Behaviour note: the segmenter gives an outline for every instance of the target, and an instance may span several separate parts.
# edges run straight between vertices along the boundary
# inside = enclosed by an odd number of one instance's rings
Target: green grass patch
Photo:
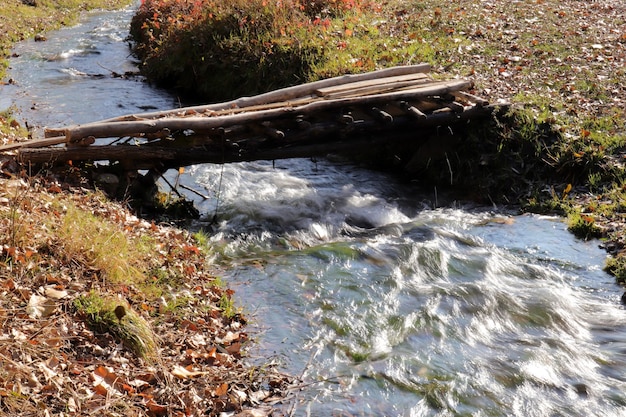
[[[131,25],[131,35],[136,43],[135,52],[142,62],[142,72],[156,82],[211,101],[250,95],[286,86],[343,74],[369,71],[377,68],[402,64],[428,62],[446,62],[447,53],[442,53],[458,46],[459,38],[454,38],[449,24],[439,22],[434,15],[426,27],[421,26],[421,20],[413,21],[411,11],[398,4],[397,14],[382,13],[382,6],[375,2],[352,0],[320,0],[313,2],[301,2],[294,0],[271,2],[262,0],[221,2],[210,0],[203,0],[195,2],[148,0],[142,4]],[[409,34],[397,33],[399,25],[407,25]]]
[[[130,241],[126,235],[119,230],[118,226],[111,223],[104,219],[77,207],[69,201],[61,201],[58,209],[64,211],[63,219],[57,231],[58,244],[62,246],[64,256],[79,261],[83,264],[98,270],[106,281],[115,284],[126,284],[131,285],[145,282],[146,278],[141,266],[154,248],[154,242],[138,241]]]
[[[123,343],[125,347],[134,353],[137,357],[153,362],[157,359],[158,340],[149,323],[134,311],[127,302],[111,296],[94,292],[74,299],[73,305],[79,315],[83,315],[89,327],[96,333],[109,333]]]

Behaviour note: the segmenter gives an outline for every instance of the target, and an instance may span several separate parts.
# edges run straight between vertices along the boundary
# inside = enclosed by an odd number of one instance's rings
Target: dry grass
[[[241,313],[233,314],[231,294],[212,273],[205,252],[188,233],[138,219],[119,204],[110,202],[95,192],[61,183],[51,174],[28,179],[12,178],[0,182],[0,414],[34,416],[67,412],[82,415],[94,413],[110,416],[146,415],[216,415],[226,410],[237,411],[258,406],[260,401],[280,394],[287,380],[271,367],[265,373],[245,366],[240,359],[248,337],[244,330],[245,318]]]

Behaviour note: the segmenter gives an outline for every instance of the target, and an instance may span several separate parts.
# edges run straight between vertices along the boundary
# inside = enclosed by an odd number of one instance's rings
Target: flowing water
[[[194,181],[220,193],[202,206],[205,212],[218,214],[213,237],[218,259],[230,266],[226,274],[259,323],[260,357],[275,356],[292,374],[301,374],[308,385],[298,401],[300,415],[458,416],[626,416],[626,314],[620,306],[618,287],[600,269],[605,255],[595,242],[576,242],[559,219],[495,214],[482,210],[431,209],[432,202],[412,188],[395,183],[393,179],[344,164],[295,160],[222,167],[198,166],[190,172]]]
[[[225,165],[200,165],[188,169],[181,181],[208,196],[203,200],[189,193],[205,216],[216,221],[208,227],[215,250],[215,262],[223,266],[225,279],[236,289],[240,304],[252,319],[250,329],[258,343],[251,350],[252,361],[278,361],[284,370],[303,379],[302,390],[284,412],[299,416],[626,416],[626,312],[620,304],[621,289],[601,269],[606,255],[597,243],[574,240],[560,219],[534,216],[516,216],[478,208],[433,208],[442,203],[435,193],[396,182],[393,178],[339,161],[296,160]],[[10,75],[18,84],[1,88],[0,107],[15,103],[22,117],[39,126],[91,121],[149,108],[174,108],[178,101],[138,80],[82,75],[133,70],[124,39],[131,11],[92,14],[81,26],[50,34],[48,43],[25,42],[15,48],[20,57],[12,61]]]
[[[60,126],[90,122],[130,113],[177,107],[179,103],[177,99],[166,92],[155,89],[138,77],[123,75],[137,71],[126,41],[129,23],[134,9],[128,8],[120,11],[91,13],[79,25],[48,34],[45,42],[26,41],[17,45],[12,52],[18,57],[11,59],[8,74],[15,84],[0,87],[0,110],[13,106],[18,109],[18,117],[26,120],[36,136],[41,136],[43,127]]]

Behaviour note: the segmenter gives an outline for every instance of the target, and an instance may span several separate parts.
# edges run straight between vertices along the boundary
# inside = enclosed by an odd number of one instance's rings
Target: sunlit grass
[[[131,308],[126,301],[114,297],[110,295],[92,292],[74,299],[73,304],[79,314],[84,316],[87,323],[93,330],[99,333],[109,332],[120,341],[137,356],[153,363],[157,358],[158,339],[148,322]]]
[[[79,260],[86,265],[100,271],[105,279],[116,284],[124,283],[128,284],[139,283],[145,281],[145,276],[140,266],[149,254],[149,247],[129,240],[115,225],[109,223],[105,220],[75,206],[70,202],[59,201],[59,209],[64,211],[63,219],[56,232],[58,243],[63,249],[63,253],[69,258]]]

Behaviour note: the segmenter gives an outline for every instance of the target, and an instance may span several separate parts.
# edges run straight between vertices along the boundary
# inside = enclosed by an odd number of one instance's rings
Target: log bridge
[[[470,93],[472,84],[469,80],[460,79],[441,81],[432,78],[428,64],[389,68],[362,74],[346,75],[282,89],[255,96],[241,98],[223,103],[128,115],[81,125],[45,129],[45,137],[0,147],[0,151],[16,153],[20,162],[38,164],[62,164],[68,161],[106,161],[119,163],[126,170],[155,170],[162,173],[169,169],[203,163],[225,163],[256,160],[271,160],[300,157],[310,157],[369,149],[392,140],[423,140],[422,132],[441,126],[448,126],[474,118],[488,116],[501,106],[490,105],[487,101]]]

